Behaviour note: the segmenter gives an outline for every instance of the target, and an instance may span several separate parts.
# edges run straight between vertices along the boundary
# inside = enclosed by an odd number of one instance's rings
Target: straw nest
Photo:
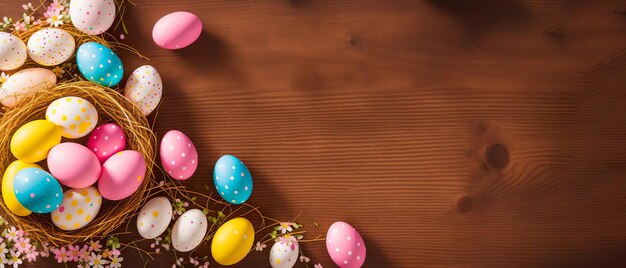
[[[146,162],[146,172],[145,179],[137,191],[129,197],[120,201],[104,201],[96,218],[84,228],[73,231],[64,231],[56,227],[52,222],[48,214],[38,214],[34,213],[25,217],[16,216],[9,211],[4,202],[0,202],[0,207],[4,213],[15,226],[28,233],[35,241],[43,241],[58,245],[65,245],[93,238],[98,239],[108,235],[130,219],[149,196],[150,191],[155,185],[153,178],[156,138],[147,119],[138,108],[119,93],[109,88],[103,87],[91,82],[74,80],[64,82],[48,90],[41,90],[28,94],[13,107],[0,112],[0,152],[4,152],[4,157],[0,157],[0,171],[5,169],[15,158],[10,151],[10,141],[14,132],[21,126],[30,121],[45,118],[45,112],[49,104],[60,97],[71,96],[81,97],[91,102],[99,112],[99,123],[112,122],[117,124],[123,128],[127,136],[127,149],[135,150],[142,154]],[[86,137],[81,140],[71,140],[84,144]]]

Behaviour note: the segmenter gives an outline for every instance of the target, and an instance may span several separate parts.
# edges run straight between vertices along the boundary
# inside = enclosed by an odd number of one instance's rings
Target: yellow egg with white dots
[[[52,211],[51,216],[53,223],[62,230],[70,231],[82,228],[90,223],[98,213],[101,206],[101,196],[96,188],[92,186],[80,189],[71,189],[65,192],[63,200],[60,206],[56,210]]]
[[[62,136],[67,138],[74,139],[81,138],[89,134],[96,126],[98,122],[98,112],[91,102],[79,97],[63,97],[52,102],[48,107],[46,111],[46,119],[56,124],[61,128]]]

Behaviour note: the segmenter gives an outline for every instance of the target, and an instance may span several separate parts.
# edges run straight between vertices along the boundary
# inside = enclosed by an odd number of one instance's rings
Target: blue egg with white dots
[[[231,155],[225,155],[218,159],[215,165],[213,177],[215,186],[217,191],[224,200],[232,204],[241,204],[248,200],[252,192],[253,187],[253,183],[251,175],[245,164],[236,157]]]
[[[33,212],[40,213],[49,213],[59,207],[63,199],[63,194],[61,186],[57,180],[49,173],[39,168],[24,168],[17,173],[14,180],[14,187],[15,195],[19,203]]]
[[[112,87],[118,85],[122,78],[124,69],[121,61],[117,54],[107,47],[101,44],[94,42],[88,42],[81,45],[78,49],[76,55],[76,62],[79,70],[84,77],[88,80],[99,84],[103,86]]]

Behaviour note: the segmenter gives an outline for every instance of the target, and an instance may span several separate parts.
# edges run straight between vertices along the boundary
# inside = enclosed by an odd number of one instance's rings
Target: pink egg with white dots
[[[170,130],[162,137],[160,148],[160,156],[162,165],[166,172],[172,177],[179,180],[185,180],[191,177],[195,173],[198,162],[198,155],[195,147],[192,141],[183,133],[177,130]]]
[[[335,264],[342,268],[357,268],[363,266],[366,255],[366,248],[361,236],[354,227],[347,223],[339,221],[331,225],[326,236],[326,244],[328,253]]]
[[[126,143],[126,137],[122,128],[118,125],[112,123],[108,123],[99,126],[92,132],[89,138],[87,143],[87,147],[96,155],[101,164],[105,162],[108,158],[116,153],[124,150]]]

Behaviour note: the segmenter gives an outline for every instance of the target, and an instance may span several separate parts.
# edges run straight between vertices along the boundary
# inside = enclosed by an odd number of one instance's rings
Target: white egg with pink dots
[[[126,137],[124,132],[122,128],[118,125],[112,123],[108,123],[99,126],[92,132],[89,138],[87,143],[87,147],[96,155],[101,164],[105,162],[108,158],[116,153],[124,150],[126,145]]]
[[[162,165],[166,172],[173,178],[180,180],[185,180],[191,177],[195,173],[198,162],[198,155],[195,147],[192,141],[183,133],[177,130],[170,130],[162,138],[160,146],[160,157]]]
[[[135,104],[139,108],[140,108],[145,115],[152,113],[156,108],[161,100],[163,87],[160,75],[156,69],[149,65],[145,65],[138,68],[130,74],[125,86],[124,93],[125,97]]]
[[[14,70],[20,67],[24,64],[27,58],[27,48],[25,44],[21,39],[14,35],[9,33],[4,32],[0,32],[0,70],[5,71]]]
[[[56,66],[68,60],[73,55],[75,48],[75,40],[67,31],[55,28],[45,28],[34,33],[29,39],[27,45],[29,55],[33,61],[45,66]]]
[[[103,33],[110,28],[114,21],[116,12],[114,0],[71,0],[70,5],[70,18],[74,26],[81,31],[89,35],[94,35]]]

